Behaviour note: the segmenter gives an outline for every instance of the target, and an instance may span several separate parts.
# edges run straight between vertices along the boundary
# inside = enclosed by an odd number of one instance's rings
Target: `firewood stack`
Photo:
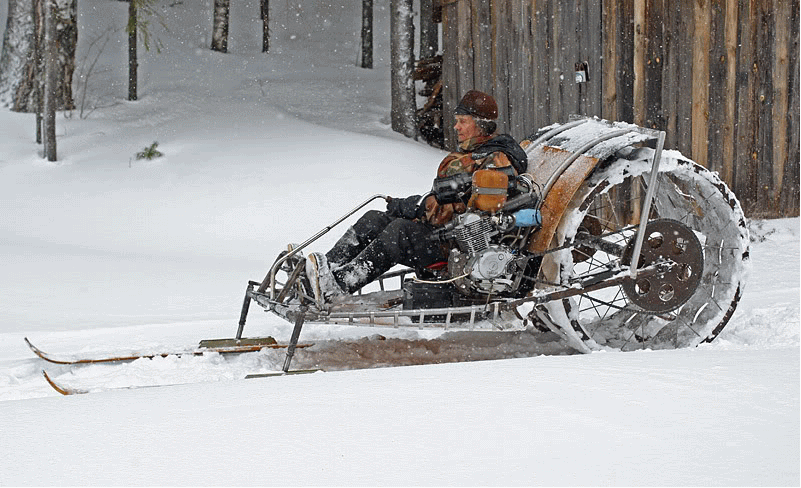
[[[417,60],[414,75],[414,81],[423,81],[423,86],[418,95],[428,97],[427,102],[416,113],[418,134],[430,145],[440,148],[444,148],[444,133],[442,111],[443,104],[442,99],[442,55]]]

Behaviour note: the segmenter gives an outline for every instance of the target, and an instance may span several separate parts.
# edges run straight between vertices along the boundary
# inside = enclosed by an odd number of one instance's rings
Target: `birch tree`
[[[211,49],[219,52],[226,53],[227,51],[229,24],[229,20],[230,0],[214,0],[213,27]]]
[[[8,0],[8,13],[7,22],[0,59],[0,106],[7,107],[14,111],[32,113],[37,112],[37,88],[43,67],[36,61],[42,58],[35,54],[36,36],[43,37],[43,16],[35,13],[35,8],[40,0]],[[56,110],[74,110],[74,103],[72,89],[72,80],[75,67],[75,50],[77,43],[77,0],[53,0],[55,8],[55,37],[58,48],[56,73],[55,102]]]

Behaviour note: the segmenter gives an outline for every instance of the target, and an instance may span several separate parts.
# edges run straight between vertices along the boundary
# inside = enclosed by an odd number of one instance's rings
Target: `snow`
[[[47,163],[35,143],[33,115],[0,111],[0,264],[0,434],[0,485],[721,485],[799,485],[799,218],[750,221],[752,269],[738,310],[717,341],[693,349],[578,355],[552,339],[525,333],[440,334],[425,330],[306,325],[300,339],[315,346],[297,352],[296,368],[326,365],[326,373],[243,380],[246,374],[275,371],[283,364],[283,351],[267,351],[224,358],[216,354],[138,360],[120,365],[55,366],[34,358],[22,337],[56,355],[187,349],[201,339],[234,335],[247,279],[261,280],[277,254],[290,242],[302,242],[375,193],[405,196],[427,190],[443,152],[392,132],[389,126],[388,0],[376,1],[376,69],[357,68],[359,20],[358,1],[342,9],[304,0],[272,8],[273,53],[262,55],[257,5],[233,4],[229,54],[211,53],[211,1],[160,3],[168,33],[152,22],[162,52],[140,50],[140,101],[127,103],[125,4],[110,0],[82,0],[79,4],[79,60],[93,40],[111,26],[111,38],[90,76],[86,110],[57,118],[59,162]],[[244,334],[288,340],[292,326],[253,305]],[[92,390],[88,395],[61,397],[42,380],[42,368],[62,384]],[[156,141],[164,157],[148,161],[135,159],[135,154]],[[344,230],[343,226],[324,236],[308,250],[325,251]],[[8,0],[0,0],[0,25],[4,26]]]

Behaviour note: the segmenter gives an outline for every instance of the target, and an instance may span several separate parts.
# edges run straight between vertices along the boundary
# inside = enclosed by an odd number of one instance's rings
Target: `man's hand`
[[[418,205],[421,195],[412,195],[404,198],[399,198],[387,197],[387,214],[393,217],[399,217],[412,220],[421,216],[424,211],[423,207]]]

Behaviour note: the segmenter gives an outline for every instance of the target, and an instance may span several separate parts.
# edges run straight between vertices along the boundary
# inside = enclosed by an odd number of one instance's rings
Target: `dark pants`
[[[349,293],[353,293],[374,280],[397,264],[400,264],[415,268],[421,268],[447,259],[440,242],[428,239],[434,228],[430,225],[401,218],[392,217],[381,211],[372,210],[365,213],[339,240],[326,256],[335,278],[342,288]]]

